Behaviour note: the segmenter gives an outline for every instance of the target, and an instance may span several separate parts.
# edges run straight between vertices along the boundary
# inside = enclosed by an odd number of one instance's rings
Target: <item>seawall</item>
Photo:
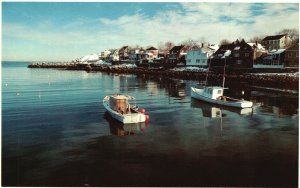
[[[105,66],[95,65],[61,64],[32,64],[27,67],[30,68],[50,68],[66,70],[82,70],[90,72],[94,72],[96,71],[116,73],[120,74],[153,75],[168,77],[183,79],[188,80],[205,80],[207,73],[205,72],[179,71],[175,71],[171,69],[157,68],[147,68],[137,67],[133,68],[131,67]],[[299,91],[299,76],[293,76],[289,73],[273,74],[258,74],[250,73],[254,71],[245,70],[241,71],[230,70],[226,72],[225,80],[231,82],[240,82],[263,87],[295,90]],[[221,69],[217,69],[210,71],[208,80],[212,84],[214,84],[216,80],[221,80],[223,76],[223,73]]]

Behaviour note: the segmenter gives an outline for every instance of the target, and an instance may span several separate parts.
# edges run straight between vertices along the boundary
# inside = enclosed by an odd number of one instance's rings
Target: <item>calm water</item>
[[[223,109],[190,98],[190,86],[198,85],[198,82],[154,77],[139,77],[132,75],[121,75],[102,73],[89,73],[82,71],[68,71],[45,69],[27,69],[27,63],[11,63],[3,62],[2,70],[2,186],[298,186],[298,95],[258,91],[242,83],[238,85],[227,83],[229,88],[227,94],[234,97],[242,97],[255,102],[254,108],[241,111],[230,108]],[[115,93],[122,93],[138,97],[139,108],[145,108],[150,117],[149,123],[122,126],[107,115],[102,104],[103,97]],[[240,90],[245,90],[245,95],[241,96]],[[233,85],[237,91],[233,92]]]

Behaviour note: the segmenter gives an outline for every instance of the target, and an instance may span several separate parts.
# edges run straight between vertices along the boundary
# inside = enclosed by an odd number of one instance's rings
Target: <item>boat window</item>
[[[218,92],[216,93],[221,94],[222,92],[222,90],[218,90]]]
[[[208,92],[210,94],[212,94],[212,91],[209,87]]]

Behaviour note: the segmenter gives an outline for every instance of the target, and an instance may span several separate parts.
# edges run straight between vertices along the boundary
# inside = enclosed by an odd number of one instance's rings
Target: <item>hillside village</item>
[[[172,45],[165,49],[160,50],[153,46],[148,48],[124,46],[118,49],[109,49],[97,54],[88,55],[74,60],[71,62],[78,64],[90,64],[107,65],[128,64],[147,67],[163,67],[172,68],[180,66],[193,66],[202,68],[213,67],[224,67],[225,63],[229,67],[239,69],[280,68],[288,68],[297,69],[299,66],[299,41],[291,43],[291,39],[286,32],[285,34],[267,36],[261,40],[261,43],[255,42],[247,42],[243,39],[234,41],[234,42],[221,45],[217,45],[206,43],[202,43],[199,45]]]

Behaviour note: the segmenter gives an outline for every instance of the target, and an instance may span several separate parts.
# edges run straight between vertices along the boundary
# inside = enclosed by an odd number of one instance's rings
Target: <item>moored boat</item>
[[[136,104],[136,99],[132,96],[115,94],[110,96],[105,96],[103,100],[103,104],[106,109],[112,117],[124,124],[137,123],[144,122],[148,120],[149,116],[144,114],[145,110],[143,109],[142,108],[139,112],[137,105]],[[134,104],[132,104],[132,101],[134,101]]]
[[[204,101],[215,104],[233,107],[242,108],[250,108],[254,105],[251,101],[247,101],[242,99],[237,99],[229,97],[223,95],[225,87],[225,79],[226,61],[226,57],[230,55],[232,51],[228,50],[227,50],[222,58],[224,58],[224,63],[223,76],[222,87],[220,86],[206,86],[207,84],[208,76],[210,68],[211,59],[210,57],[210,61],[206,77],[205,86],[205,87],[201,89],[193,87],[191,87],[191,97]]]
[[[236,99],[229,97],[223,95],[224,89],[223,87],[217,86],[209,86],[202,89],[194,88],[196,87],[191,87],[191,97],[195,98],[196,99],[212,103],[222,105],[240,108],[250,108],[254,105],[253,104],[251,101],[247,101],[242,99]]]

